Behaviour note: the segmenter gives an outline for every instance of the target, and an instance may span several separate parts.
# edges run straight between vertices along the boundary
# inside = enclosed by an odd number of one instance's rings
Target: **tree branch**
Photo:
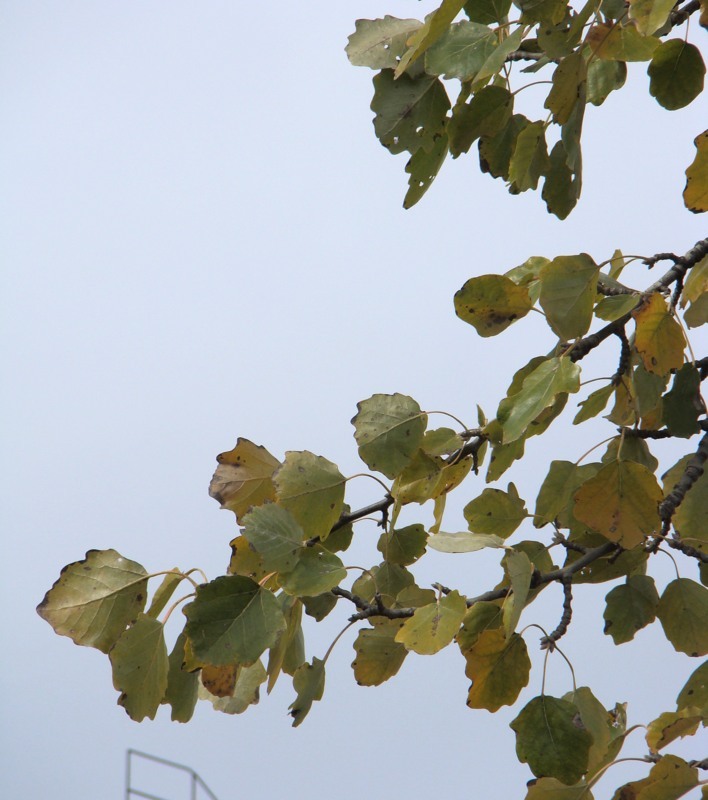
[[[691,0],[691,2],[681,8],[676,9],[671,12],[669,16],[669,21],[672,27],[672,28],[681,24],[686,21],[691,14],[700,9],[700,0]]]
[[[563,611],[560,622],[551,634],[541,639],[541,649],[547,649],[553,652],[557,642],[567,632],[572,616],[572,578],[568,577],[562,580],[564,594]]]

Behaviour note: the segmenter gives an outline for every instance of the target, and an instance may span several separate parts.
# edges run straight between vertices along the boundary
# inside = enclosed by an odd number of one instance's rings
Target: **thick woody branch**
[[[541,649],[547,649],[552,652],[555,648],[557,642],[567,631],[572,618],[572,579],[569,577],[562,580],[564,595],[563,610],[560,622],[551,634],[541,639]]]
[[[687,464],[683,474],[671,491],[659,505],[659,514],[664,525],[668,527],[674,514],[685,498],[686,494],[703,474],[705,462],[708,458],[708,432],[702,438],[696,451]]]

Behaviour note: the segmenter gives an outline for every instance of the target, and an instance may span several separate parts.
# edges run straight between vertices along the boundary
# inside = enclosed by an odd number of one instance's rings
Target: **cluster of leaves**
[[[697,10],[702,25],[708,26],[708,5],[697,0],[683,4],[667,0],[587,0],[578,11],[566,0],[513,0],[456,0],[446,0],[424,20],[391,18],[359,20],[346,48],[351,64],[375,69],[373,104],[375,134],[392,154],[407,152],[408,189],[403,207],[412,207],[429,188],[449,153],[454,158],[469,152],[476,141],[481,171],[504,180],[513,194],[537,188],[543,178],[542,196],[549,212],[564,220],[577,203],[582,185],[581,131],[587,104],[600,105],[626,82],[627,62],[648,62],[649,92],[665,109],[674,110],[690,104],[703,90],[705,66],[699,49],[684,38],[667,38]],[[698,152],[689,170],[684,202],[692,211],[707,209],[706,174],[708,163],[708,130],[695,139]],[[541,119],[531,120],[514,109],[516,95],[530,85],[549,84]]]
[[[514,704],[530,680],[531,663],[520,617],[546,587],[558,583],[564,591],[557,626],[540,640],[549,657],[572,623],[573,593],[580,585],[614,582],[604,605],[604,632],[619,646],[657,620],[672,648],[694,659],[708,654],[708,419],[700,388],[708,373],[708,355],[693,353],[688,331],[708,323],[708,238],[684,253],[625,258],[620,251],[601,264],[587,254],[534,257],[504,273],[471,277],[454,297],[456,314],[482,337],[495,336],[534,311],[544,316],[551,337],[546,350],[516,371],[491,420],[479,408],[477,424],[434,427],[415,399],[399,394],[376,394],[360,403],[352,424],[360,458],[384,489],[383,497],[354,511],[345,500],[349,480],[332,461],[307,451],[286,453],[282,460],[245,438],[220,456],[209,492],[238,522],[227,573],[210,581],[195,570],[152,573],[113,550],[94,551],[66,567],[37,610],[58,634],[108,654],[120,703],[134,721],[154,717],[161,704],[170,705],[172,719],[187,723],[200,697],[224,713],[239,714],[258,701],[262,684],[270,692],[282,674],[291,677],[295,696],[289,711],[298,726],[323,694],[327,659],[339,636],[321,658],[305,655],[305,618],[319,622],[343,605],[349,609],[347,628],[358,624],[352,669],[359,685],[376,686],[395,676],[410,653],[429,656],[454,643],[461,652],[470,684],[467,706],[492,712]],[[623,83],[627,60],[649,60],[650,91],[665,108],[683,107],[702,90],[704,69],[699,50],[682,39],[662,39],[697,10],[706,18],[705,0],[675,6],[671,0],[594,0],[575,13],[564,0],[518,0],[519,19],[509,22],[510,0],[447,0],[425,20],[360,20],[347,48],[351,61],[375,68],[375,132],[391,152],[410,152],[408,206],[424,194],[448,152],[457,157],[478,141],[482,169],[509,182],[512,193],[535,187],[544,178],[543,196],[551,212],[566,217],[580,194],[580,133],[586,102],[598,104]],[[554,698],[542,687],[512,721],[518,757],[533,773],[526,800],[592,800],[592,788],[617,758],[629,734],[624,703],[607,710],[586,686]],[[551,460],[532,505],[513,486],[485,488],[464,507],[465,531],[443,531],[446,497],[473,473],[494,484],[524,455],[526,440],[544,432],[564,412],[572,394],[580,398],[572,423],[580,425],[604,413],[613,434],[575,462]],[[705,782],[698,778],[707,761],[690,762],[664,751],[675,739],[695,734],[708,718],[708,661],[692,672],[672,707],[646,726],[648,776],[618,788],[614,800],[674,800]],[[503,578],[480,596],[438,584],[418,586],[413,567],[429,550],[453,554],[498,549]],[[533,122],[513,112],[512,67],[524,61],[554,70],[546,103],[549,120]],[[708,207],[708,136],[707,131],[696,139],[698,154],[687,172],[686,205],[696,213]],[[381,529],[372,566],[362,570],[343,561],[361,522],[378,516]],[[697,571],[658,588],[647,568],[657,552],[671,551]],[[660,480],[652,443],[667,439],[689,442],[700,437]],[[598,350],[611,351],[612,375],[581,381],[581,361]],[[668,271],[643,290],[624,283],[641,259],[647,268],[666,261]],[[399,525],[402,507],[431,503],[433,522]],[[183,603],[185,624],[168,653],[166,619]],[[462,91],[452,108],[440,77],[460,79]],[[549,155],[546,136],[551,123],[561,127]],[[177,588],[186,582],[192,591],[173,601]],[[148,581],[162,577],[148,604]],[[514,542],[521,530],[534,535]],[[586,394],[589,381],[601,386]]]
[[[687,339],[679,319],[692,328],[708,322],[708,238],[683,256],[661,254],[646,261],[671,260],[669,271],[642,292],[619,282],[628,260],[619,252],[599,266],[588,254],[532,259],[504,274],[472,277],[454,297],[458,316],[484,337],[498,334],[535,308],[544,314],[555,342],[548,354],[535,357],[515,374],[491,421],[479,410],[478,427],[429,427],[430,415],[408,396],[377,394],[359,404],[353,422],[360,458],[386,488],[383,499],[354,512],[344,502],[348,480],[330,460],[309,452],[287,452],[282,462],[246,438],[221,455],[209,491],[239,522],[227,574],[198,584],[190,571],[168,570],[147,607],[147,571],[113,551],[90,551],[84,560],[67,566],[37,610],[58,632],[109,654],[120,703],[135,721],[154,716],[160,704],[170,704],[173,720],[188,721],[200,695],[225,713],[240,713],[257,701],[262,683],[270,691],[282,673],[291,676],[296,697],[289,709],[297,726],[324,692],[326,657],[306,660],[302,615],[321,621],[341,602],[354,604],[348,625],[362,624],[354,643],[353,675],[360,685],[378,685],[395,675],[410,652],[428,656],[455,642],[463,655],[470,684],[467,706],[492,712],[514,703],[529,680],[531,664],[519,620],[523,612],[549,583],[562,584],[565,598],[558,628],[542,637],[542,646],[552,652],[571,622],[573,587],[622,580],[606,597],[605,632],[620,645],[657,619],[674,649],[693,658],[708,654],[708,588],[708,506],[708,480],[702,469],[708,454],[708,422],[700,391],[708,360],[687,357]],[[606,710],[586,686],[557,698],[543,692],[527,703],[513,722],[518,756],[537,777],[528,798],[591,796],[591,786],[617,757],[628,733],[623,704]],[[486,482],[496,482],[523,453],[526,439],[543,433],[582,387],[580,362],[590,351],[618,341],[617,370],[580,401],[574,422],[580,425],[613,404],[606,417],[616,429],[599,461],[551,461],[531,513],[515,487],[485,489],[463,508],[468,530],[450,533],[441,529],[446,496],[486,463]],[[673,708],[648,725],[646,739],[653,768],[642,784],[658,798],[676,797],[699,783],[697,765],[658,752],[677,738],[695,733],[708,717],[707,661],[690,675]],[[500,549],[503,579],[482,596],[470,597],[441,585],[419,587],[410,568],[430,549],[448,553],[469,553],[486,548]],[[374,513],[380,514],[379,561],[350,582],[342,556],[353,540],[355,524]],[[699,580],[678,576],[659,592],[646,568],[652,555],[668,547],[699,564]],[[647,443],[657,439],[701,436],[700,443],[657,480],[658,463]],[[433,503],[434,525],[397,525],[402,506]],[[163,622],[184,601],[185,626],[168,655]],[[158,618],[183,580],[195,590],[173,603],[162,621]],[[537,538],[508,543],[522,525],[540,532]],[[565,553],[562,566],[553,563],[553,547]]]

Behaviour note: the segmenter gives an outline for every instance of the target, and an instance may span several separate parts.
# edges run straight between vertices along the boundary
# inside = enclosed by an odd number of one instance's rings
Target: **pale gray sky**
[[[491,415],[514,370],[552,345],[551,334],[529,319],[497,339],[483,340],[453,315],[452,294],[473,274],[506,270],[531,256],[588,252],[600,261],[620,246],[626,253],[682,252],[705,234],[705,219],[683,210],[680,194],[707,108],[704,97],[682,112],[665,113],[647,93],[646,65],[631,65],[631,86],[587,114],[585,130],[585,188],[579,206],[564,224],[549,216],[539,196],[509,197],[501,184],[479,174],[474,154],[448,165],[419,206],[404,213],[405,157],[392,157],[375,141],[369,108],[372,72],[348,65],[343,49],[357,17],[422,16],[434,3],[371,0],[349,3],[142,2],[5,0],[0,7],[0,134],[3,370],[4,374],[2,517],[6,535],[3,608],[1,795],[9,798],[120,798],[124,749],[131,747],[191,764],[222,800],[273,792],[299,798],[382,796],[521,797],[530,772],[516,762],[509,722],[540,688],[540,667],[515,708],[495,715],[467,710],[464,662],[454,646],[433,658],[410,656],[398,677],[378,689],[358,688],[351,674],[353,632],[343,637],[330,660],[325,697],[296,731],[285,712],[294,695],[286,679],[242,717],[223,717],[202,703],[190,725],[172,724],[163,709],[155,722],[136,725],[116,706],[107,657],[55,636],[33,610],[64,564],[80,559],[89,548],[113,547],[152,570],[199,566],[212,578],[224,571],[236,522],[205,493],[217,455],[244,435],[281,456],[284,450],[309,449],[338,463],[345,475],[360,471],[350,421],[357,401],[377,392],[407,392],[428,409],[445,409],[473,422],[477,402]],[[657,629],[641,632],[635,643],[616,648],[601,634],[604,587],[577,592],[576,625],[564,644],[581,684],[590,684],[606,706],[629,699],[631,721],[646,721],[667,707],[696,663],[674,654]],[[509,474],[531,505],[549,457],[579,457],[605,430],[569,433],[561,425]],[[420,570],[421,579],[448,581],[471,595],[489,587],[495,558],[435,555]],[[342,608],[337,619],[309,631],[308,656],[322,655],[350,611]],[[557,593],[551,590],[523,618],[553,626],[561,610]],[[471,478],[446,516],[448,530],[464,524],[458,510],[484,487]],[[549,691],[559,696],[572,687],[566,670],[556,658],[549,672]],[[357,480],[351,502],[364,504],[380,497],[376,483]],[[357,557],[374,562],[373,531],[363,527]],[[587,364],[587,378],[612,372],[599,361]],[[705,334],[693,333],[703,355]]]

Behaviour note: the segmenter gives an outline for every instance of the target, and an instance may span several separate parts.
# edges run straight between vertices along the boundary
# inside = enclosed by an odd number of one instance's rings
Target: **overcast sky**
[[[5,0],[0,6],[0,124],[3,405],[2,519],[6,533],[3,611],[1,795],[16,798],[120,798],[123,790],[123,756],[129,746],[191,765],[223,800],[268,793],[293,799],[439,796],[447,799],[522,797],[529,770],[516,762],[509,722],[540,688],[540,659],[516,708],[495,715],[467,710],[464,662],[454,645],[434,658],[410,656],[398,677],[378,689],[356,687],[351,672],[353,631],[343,637],[330,659],[325,697],[296,731],[285,712],[294,695],[287,678],[242,717],[221,716],[202,703],[188,726],[171,723],[164,708],[155,722],[133,723],[117,705],[107,657],[56,636],[34,611],[64,564],[81,559],[87,549],[112,547],[151,570],[200,566],[212,578],[224,572],[236,522],[206,495],[216,456],[244,435],[281,457],[285,450],[309,449],[338,463],[345,475],[360,471],[350,423],[357,402],[378,391],[410,393],[426,409],[445,409],[474,424],[477,402],[492,416],[514,370],[552,346],[551,333],[529,318],[497,339],[483,340],[453,315],[452,295],[471,275],[506,270],[532,256],[589,252],[599,262],[619,247],[628,253],[683,252],[705,234],[706,219],[683,210],[681,191],[708,108],[703,97],[680,112],[664,112],[647,93],[646,65],[632,65],[630,87],[587,113],[585,129],[585,185],[580,205],[565,223],[550,217],[538,195],[508,196],[502,184],[479,174],[475,155],[447,164],[429,194],[412,211],[403,211],[405,157],[389,155],[374,138],[369,107],[372,72],[349,65],[343,49],[357,17],[423,16],[434,4],[372,0],[344,3],[135,2]],[[631,722],[647,721],[671,704],[696,662],[674,654],[656,626],[618,649],[601,633],[604,586],[578,593],[574,628],[564,643],[581,685],[590,684],[606,706],[629,699]],[[550,457],[577,457],[608,433],[605,426],[568,434],[560,423],[509,475],[531,505]],[[451,582],[470,595],[491,587],[497,558],[435,556],[420,570],[421,580]],[[335,619],[308,631],[308,658],[322,655],[350,612],[344,607]],[[561,605],[555,587],[523,616],[554,627]],[[472,478],[450,505],[445,528],[465,526],[458,510],[484,487]],[[552,659],[547,689],[558,696],[572,688],[561,659]],[[377,484],[359,479],[351,489],[355,505],[380,499]],[[361,558],[373,563],[375,531],[362,527]],[[586,378],[612,374],[599,360],[588,365]],[[645,268],[636,267],[629,282],[649,283]],[[656,564],[660,580],[672,577],[670,561]],[[704,356],[706,336],[694,331],[694,347]]]

